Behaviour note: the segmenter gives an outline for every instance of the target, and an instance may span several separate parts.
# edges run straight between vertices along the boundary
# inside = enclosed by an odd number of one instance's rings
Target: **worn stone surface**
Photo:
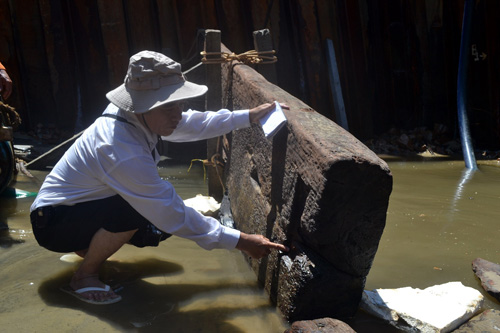
[[[500,332],[500,311],[491,309],[489,309],[474,317],[466,323],[461,326],[457,329],[452,332],[456,333],[479,333],[477,332],[486,333],[496,333]]]
[[[500,301],[500,265],[488,261],[481,258],[476,258],[472,263],[472,268],[476,276],[480,279],[482,287],[491,295]]]
[[[292,247],[301,248],[299,252],[289,254],[292,265],[291,271],[285,274],[281,255],[274,253],[268,258],[258,261],[252,260],[251,265],[273,300],[277,301],[286,318],[290,320],[311,319],[315,311],[326,316],[339,318],[339,314],[353,315],[363,290],[365,278],[370,270],[385,224],[387,208],[392,187],[392,176],[386,163],[349,133],[296,98],[266,81],[261,75],[244,65],[238,65],[233,67],[233,80],[224,82],[224,100],[228,100],[227,106],[234,109],[253,107],[265,102],[277,100],[290,106],[290,110],[284,110],[288,123],[271,141],[265,138],[260,127],[256,126],[234,132],[229,139],[231,147],[226,166],[225,179],[231,199],[233,217],[238,228],[244,232],[261,233],[272,239]],[[305,262],[316,266],[316,272],[326,272],[319,275],[295,268],[299,263],[298,257],[306,255]],[[321,302],[311,302],[307,308],[296,305],[298,300],[311,299],[308,294],[321,294]],[[335,280],[329,280],[319,276],[336,276]],[[222,77],[228,77],[227,67]]]
[[[371,291],[364,291],[361,303],[361,308],[375,316],[385,320],[399,329],[412,332],[450,332],[471,318],[480,311],[483,303],[483,297],[480,292],[472,288],[464,286],[461,282],[450,282],[445,284],[433,286],[422,290],[410,287],[394,289],[378,289]]]
[[[355,331],[347,324],[339,320],[330,318],[322,318],[320,319],[311,320],[305,321],[298,321],[293,323],[289,329],[283,333],[355,333]]]
[[[279,275],[271,277],[278,281],[276,296],[276,303],[281,312],[286,314],[292,320],[299,318],[309,320],[331,315],[333,308],[337,318],[347,318],[357,311],[362,294],[365,279],[361,277],[354,277],[337,269],[309,248],[296,243],[290,254],[281,255]]]

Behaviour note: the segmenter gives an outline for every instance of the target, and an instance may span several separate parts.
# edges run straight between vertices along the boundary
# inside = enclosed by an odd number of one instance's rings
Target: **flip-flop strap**
[[[76,290],[75,289],[75,293],[81,294],[85,292],[92,291],[98,291],[107,292],[111,289],[109,285],[105,285],[105,288],[95,287],[87,287]]]

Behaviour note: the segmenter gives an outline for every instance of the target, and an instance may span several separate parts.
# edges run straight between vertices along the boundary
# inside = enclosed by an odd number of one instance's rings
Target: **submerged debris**
[[[409,156],[413,155],[438,156],[462,156],[462,150],[459,136],[451,132],[447,126],[441,124],[437,124],[431,129],[424,127],[419,127],[412,130],[405,130],[393,128],[386,133],[374,138],[365,141],[364,144],[377,154],[386,155]],[[480,150],[476,147],[476,159],[500,159],[500,151],[486,150]]]
[[[412,130],[406,131],[399,129],[393,128],[388,132],[383,134],[378,137],[366,141],[365,144],[372,150],[378,154],[403,155],[408,155],[428,152],[431,154],[448,155],[452,156],[461,154],[461,146],[459,138],[453,138],[450,134],[446,126],[436,124],[432,130],[425,127],[419,127]]]

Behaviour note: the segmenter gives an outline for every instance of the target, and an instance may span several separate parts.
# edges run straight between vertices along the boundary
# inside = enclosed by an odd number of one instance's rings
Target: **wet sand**
[[[67,283],[77,264],[72,256],[60,257],[64,254],[53,253],[38,247],[31,232],[28,215],[33,198],[15,199],[1,198],[0,203],[2,221],[7,223],[11,230],[0,235],[0,300],[0,326],[4,332],[22,331],[37,332],[67,331],[90,332],[283,332],[288,326],[270,303],[266,294],[257,284],[255,276],[239,252],[222,250],[205,251],[190,241],[173,237],[156,248],[139,249],[129,246],[122,248],[103,268],[104,281],[115,287],[121,287],[122,302],[107,306],[95,306],[83,303],[59,291],[59,287]],[[480,165],[480,170],[466,178],[462,161],[433,160],[405,161],[386,157],[394,177],[394,188],[391,196],[386,225],[374,263],[367,280],[366,289],[407,287],[423,288],[452,281],[459,281],[482,292],[485,297],[485,308],[500,309],[500,304],[483,290],[471,267],[471,261],[478,257],[498,263],[500,229],[498,207],[500,203],[500,169],[498,165]],[[195,164],[190,173],[185,173],[189,164],[162,170],[164,178],[172,182],[184,199],[206,193],[202,167]],[[396,332],[398,331],[361,311],[348,323],[358,332]],[[40,184],[21,175],[14,187],[28,191],[37,191]],[[43,179],[44,173],[34,173],[38,179]]]
[[[113,305],[99,306],[87,304],[60,291],[60,287],[67,284],[80,259],[76,256],[50,252],[38,246],[33,236],[29,221],[29,207],[33,201],[33,197],[18,199],[0,198],[2,220],[8,224],[10,231],[3,231],[0,237],[0,300],[0,327],[3,332],[49,332],[60,331],[99,332],[282,332],[288,327],[270,302],[266,293],[257,285],[255,276],[239,251],[216,250],[205,251],[192,242],[174,236],[155,248],[140,249],[126,245],[115,254],[104,266],[101,273],[106,283],[121,290],[122,301]],[[188,164],[163,170],[165,178],[174,184],[184,199],[200,194],[207,195],[201,166],[193,166],[190,173],[186,173]],[[39,183],[20,174],[14,187],[27,191],[38,191]],[[39,179],[43,179],[46,173],[32,172]]]

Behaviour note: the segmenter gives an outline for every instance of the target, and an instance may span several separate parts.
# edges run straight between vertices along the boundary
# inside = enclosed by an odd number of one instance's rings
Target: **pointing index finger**
[[[290,249],[286,246],[282,244],[270,242],[267,245],[268,249],[269,248],[280,250],[286,252],[290,251],[288,250]]]

